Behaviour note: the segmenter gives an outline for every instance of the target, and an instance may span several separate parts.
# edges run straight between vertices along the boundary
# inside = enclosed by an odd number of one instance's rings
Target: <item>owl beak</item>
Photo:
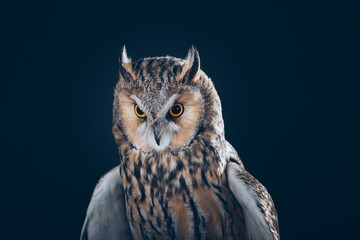
[[[159,124],[155,124],[153,127],[154,134],[155,140],[158,146],[160,146],[161,134],[161,128]]]

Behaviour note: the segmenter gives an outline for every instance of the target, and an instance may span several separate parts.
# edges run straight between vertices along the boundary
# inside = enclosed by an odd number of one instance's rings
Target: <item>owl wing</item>
[[[227,163],[226,171],[229,187],[243,210],[245,219],[245,223],[248,237],[249,240],[280,240],[277,213],[274,204],[270,195],[262,184],[249,173],[244,168],[234,149],[233,149],[230,144],[228,154],[229,160]]]
[[[119,167],[115,167],[101,178],[97,184],[94,191],[89,205],[87,211],[81,234],[81,240],[101,240],[105,239],[110,240],[128,240],[133,239],[126,214],[124,192],[119,171]]]

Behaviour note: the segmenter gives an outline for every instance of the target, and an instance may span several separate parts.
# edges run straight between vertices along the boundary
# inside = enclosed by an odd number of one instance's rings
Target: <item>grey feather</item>
[[[81,235],[81,240],[120,240],[118,239],[127,240],[133,240],[125,210],[124,192],[118,167],[116,167],[109,172],[100,179],[93,193],[87,212]]]

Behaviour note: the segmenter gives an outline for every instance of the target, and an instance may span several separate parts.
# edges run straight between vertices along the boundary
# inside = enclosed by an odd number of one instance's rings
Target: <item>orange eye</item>
[[[179,104],[174,104],[169,110],[170,115],[173,117],[178,117],[182,115],[184,109],[183,105],[178,103]]]
[[[135,114],[140,118],[145,118],[146,116],[146,115],[140,108],[137,104],[136,104],[134,108]]]

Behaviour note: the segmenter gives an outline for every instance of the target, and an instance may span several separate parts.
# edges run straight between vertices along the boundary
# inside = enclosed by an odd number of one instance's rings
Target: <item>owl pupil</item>
[[[181,112],[181,107],[178,105],[174,105],[176,106],[172,107],[172,110],[173,114],[177,115],[178,114]]]
[[[137,111],[139,115],[143,115],[144,113],[138,106]]]
[[[135,106],[134,110],[136,115],[140,118],[145,118],[146,116],[144,112],[142,111],[138,105],[135,105]]]

